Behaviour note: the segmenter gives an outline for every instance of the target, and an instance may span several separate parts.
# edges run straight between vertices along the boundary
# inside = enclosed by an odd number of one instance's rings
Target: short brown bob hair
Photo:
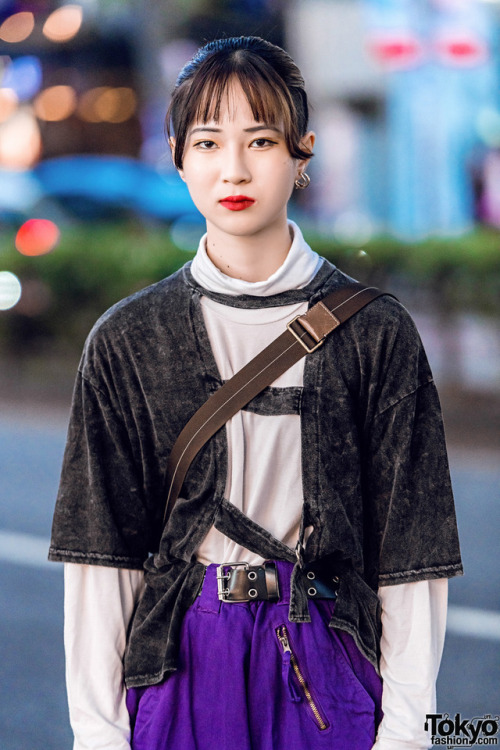
[[[255,120],[274,126],[283,124],[286,143],[291,156],[298,159],[309,159],[313,154],[301,148],[300,140],[307,132],[309,112],[308,102],[301,73],[289,55],[282,49],[258,37],[241,36],[215,40],[202,47],[180,72],[172,96],[166,119],[166,130],[168,137],[175,134],[176,142],[174,165],[181,170],[188,130],[192,122],[219,121],[221,104],[229,82],[236,79],[240,84],[246,96]]]

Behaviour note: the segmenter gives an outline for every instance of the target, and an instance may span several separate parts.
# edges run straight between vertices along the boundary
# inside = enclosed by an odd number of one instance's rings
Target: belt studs
[[[252,588],[248,590],[248,593],[249,597],[254,598],[256,598],[258,594],[258,591],[254,588]]]
[[[313,571],[309,571],[308,573],[307,571],[307,578],[311,580],[314,580],[315,578],[316,577],[314,572]]]
[[[311,596],[311,597],[316,595],[317,594],[317,590],[315,588],[311,587],[308,590],[308,595]]]
[[[249,571],[248,574],[248,579],[252,581],[256,580],[257,578],[257,572],[255,571]],[[253,588],[252,590],[254,590]]]

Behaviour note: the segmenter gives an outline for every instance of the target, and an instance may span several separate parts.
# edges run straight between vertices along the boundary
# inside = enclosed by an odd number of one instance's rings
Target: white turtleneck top
[[[242,409],[226,425],[229,453],[225,496],[251,519],[257,522],[277,538],[293,548],[297,542],[302,508],[300,415],[263,416]],[[307,310],[307,302],[278,307],[250,309],[233,307],[202,297],[201,301],[206,328],[219,372],[224,380],[229,379],[251,359],[282,333],[288,321]],[[293,232],[292,244],[284,264],[265,281],[251,282],[227,277],[209,260],[203,240],[190,268],[194,278],[202,287],[229,295],[267,296],[305,286],[312,280],[322,263],[322,259],[305,242],[297,225],[290,221]],[[255,565],[264,562],[262,558],[246,550],[213,528],[198,549],[198,559],[205,564],[215,561],[247,561]],[[301,359],[272,384],[277,387],[302,386],[305,359]]]
[[[65,628],[66,672],[71,724],[75,735],[74,750],[130,750],[130,730],[123,683],[122,661],[129,622],[143,586],[143,572],[65,563]],[[382,706],[384,713],[374,750],[423,750],[431,745],[424,724],[426,714],[435,712],[435,685],[444,639],[447,599],[447,579],[402,584],[378,589],[382,607],[381,673],[383,680]],[[228,445],[228,470],[225,496],[248,516],[292,548],[297,540],[302,506],[300,419],[298,415],[264,416],[242,410],[227,423]],[[286,322],[307,309],[307,302],[287,306],[250,309],[237,308],[202,297],[201,304],[208,335],[221,376],[226,380],[283,331]],[[323,261],[305,242],[298,227],[290,221],[294,239],[283,265],[265,281],[249,282],[225,276],[209,259],[203,236],[191,268],[194,279],[205,289],[229,295],[265,296],[308,285]],[[212,528],[198,550],[198,559],[204,563],[244,560],[254,563],[263,560]],[[301,386],[304,363],[303,359],[275,381],[274,386]]]

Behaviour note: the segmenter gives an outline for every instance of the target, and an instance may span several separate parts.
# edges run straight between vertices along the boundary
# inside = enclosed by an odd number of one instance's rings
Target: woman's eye
[[[275,145],[276,142],[266,138],[257,138],[259,139],[255,139],[252,143],[252,146],[254,146],[258,148]]]
[[[202,150],[210,150],[216,146],[215,142],[214,142],[210,140],[205,140],[200,142],[194,143],[195,147],[199,148]]]

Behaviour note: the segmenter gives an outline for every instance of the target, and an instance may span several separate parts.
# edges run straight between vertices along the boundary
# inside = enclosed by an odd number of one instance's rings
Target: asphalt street
[[[62,417],[48,413],[31,414],[25,409],[21,418],[12,412],[0,416],[0,628],[1,695],[0,708],[0,747],[4,750],[70,750],[72,743],[65,698],[62,629],[62,567],[45,561],[52,514],[65,436],[65,424]],[[450,455],[466,576],[451,581],[449,628],[438,685],[438,710],[453,717],[459,712],[464,719],[500,714],[500,576],[498,534],[500,526],[500,463],[498,454],[452,449]]]

